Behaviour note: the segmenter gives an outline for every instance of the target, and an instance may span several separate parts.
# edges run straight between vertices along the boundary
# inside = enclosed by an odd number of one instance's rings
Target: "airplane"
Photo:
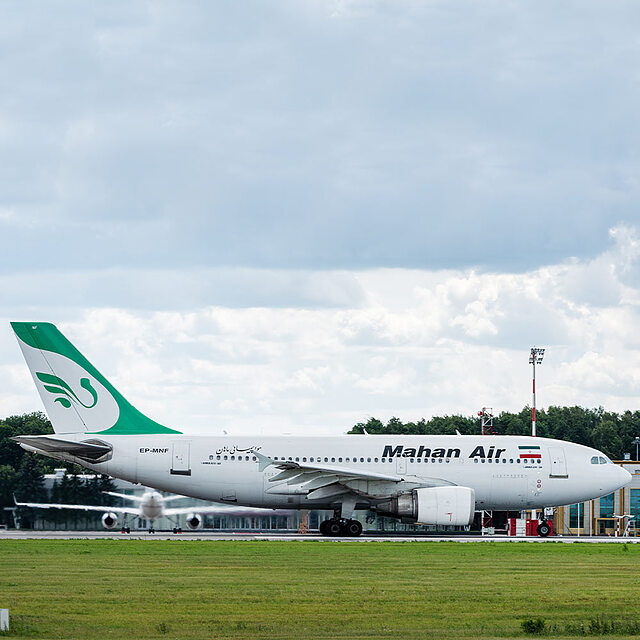
[[[104,512],[101,519],[102,525],[109,530],[115,529],[118,525],[118,513],[123,515],[122,533],[130,533],[130,528],[127,524],[127,516],[132,515],[149,521],[149,533],[155,533],[154,521],[165,516],[172,520],[175,516],[186,514],[186,525],[189,530],[197,530],[201,525],[203,520],[202,516],[208,514],[231,515],[287,515],[291,512],[262,509],[241,509],[229,505],[219,504],[214,506],[201,508],[196,511],[193,506],[185,508],[166,508],[165,503],[186,497],[181,495],[163,496],[157,491],[149,489],[144,492],[142,496],[130,495],[106,491],[102,493],[134,502],[139,506],[123,507],[53,503],[41,503],[19,502],[14,499],[16,506],[47,509],[66,509]],[[182,533],[182,529],[177,524],[173,528],[173,534]]]
[[[322,536],[358,536],[363,532],[355,511],[364,510],[410,523],[463,526],[472,524],[476,511],[538,509],[587,501],[613,492],[631,482],[631,475],[596,449],[564,441],[532,436],[466,435],[397,435],[275,436],[192,435],[157,423],[133,407],[53,324],[44,322],[11,322],[12,327],[55,432],[51,435],[25,435],[13,437],[24,449],[83,466],[91,470],[160,490],[210,501],[260,508],[310,509],[333,510],[333,516],[319,524]],[[539,536],[550,535],[549,523],[541,519],[537,529]]]

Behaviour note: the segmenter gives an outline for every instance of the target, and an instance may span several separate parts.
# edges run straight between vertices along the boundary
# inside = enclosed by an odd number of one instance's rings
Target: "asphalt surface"
[[[54,540],[86,539],[97,540],[101,539],[170,540],[245,540],[254,541],[258,540],[275,541],[346,541],[369,542],[373,541],[394,542],[438,542],[442,541],[466,543],[473,542],[518,542],[541,543],[640,543],[640,538],[585,536],[553,536],[548,538],[530,537],[509,537],[504,535],[480,536],[463,536],[459,535],[445,536],[424,535],[420,536],[399,534],[391,535],[364,534],[359,538],[342,537],[330,538],[321,536],[317,531],[302,535],[295,533],[192,531],[176,534],[169,532],[159,532],[151,534],[146,531],[133,531],[129,534],[123,534],[119,531],[42,531],[9,529],[0,531],[0,544],[3,539],[39,539]]]

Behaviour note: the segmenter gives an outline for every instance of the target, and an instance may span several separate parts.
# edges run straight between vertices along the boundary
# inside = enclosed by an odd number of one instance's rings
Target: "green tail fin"
[[[55,431],[59,433],[82,432],[131,435],[142,434],[176,434],[181,432],[161,425],[147,417],[130,404],[67,339],[52,323],[37,323],[13,322],[11,324]]]

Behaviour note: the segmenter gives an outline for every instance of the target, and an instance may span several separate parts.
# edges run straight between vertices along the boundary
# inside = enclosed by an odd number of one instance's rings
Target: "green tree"
[[[623,441],[619,434],[617,424],[611,420],[602,421],[593,431],[592,436],[593,446],[613,459],[622,459],[623,455]]]

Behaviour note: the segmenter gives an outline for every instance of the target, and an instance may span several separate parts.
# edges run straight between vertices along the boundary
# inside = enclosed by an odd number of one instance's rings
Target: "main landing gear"
[[[537,531],[538,536],[543,537],[548,537],[551,532],[551,527],[547,521],[543,520],[538,522]]]
[[[358,520],[338,518],[334,518],[323,521],[319,528],[320,532],[323,536],[336,537],[342,536],[345,537],[357,537],[361,535],[362,531],[362,525]]]

